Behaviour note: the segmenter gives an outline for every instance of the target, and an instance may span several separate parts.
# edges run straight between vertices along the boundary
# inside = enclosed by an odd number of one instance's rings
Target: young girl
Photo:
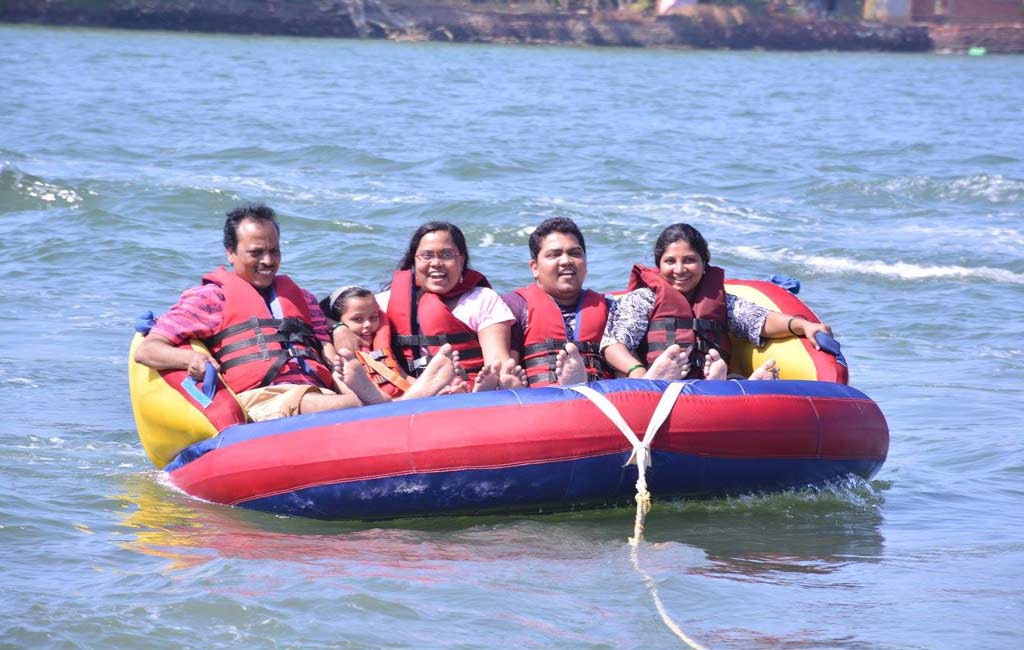
[[[361,370],[342,353],[335,364],[337,377],[356,393],[364,403],[370,403],[461,392],[466,392],[467,386],[459,374],[458,354],[447,346],[435,356],[418,379],[409,378],[391,351],[389,330],[372,292],[362,287],[348,286],[338,289],[319,303],[326,316],[338,322],[330,328],[333,346],[340,351],[352,347],[352,337],[346,337],[343,330],[347,330],[358,339],[358,349],[351,350],[355,360],[362,366]]]

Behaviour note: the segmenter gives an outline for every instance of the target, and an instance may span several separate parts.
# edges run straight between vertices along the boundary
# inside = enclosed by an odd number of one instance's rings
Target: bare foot
[[[383,394],[368,377],[362,364],[349,348],[339,348],[335,360],[335,367],[334,378],[349,388],[363,404],[375,404],[390,401],[389,397]]]
[[[556,363],[555,374],[558,379],[558,384],[563,386],[583,384],[587,382],[587,374],[583,359],[577,347],[574,343],[570,342],[565,345],[564,349],[559,351],[556,358]]]
[[[451,355],[453,367],[458,378],[461,378],[464,382],[468,382],[469,379],[468,374],[462,365],[460,359],[458,350],[453,350]]]
[[[452,359],[454,353],[450,344],[444,344],[431,359],[420,375],[405,393],[401,399],[412,399],[436,395],[441,390],[448,386],[456,376],[456,372]]]
[[[722,358],[718,350],[712,348],[706,353],[703,371],[706,379],[723,380],[727,378],[728,370],[727,364]]]
[[[500,364],[500,371],[498,375],[500,387],[504,389],[511,389],[528,387],[528,383],[525,371],[516,362],[513,358],[509,358]]]
[[[672,381],[681,379],[687,368],[688,355],[683,356],[682,351],[679,345],[674,344],[670,346],[657,357],[646,372],[643,378],[647,379],[666,380]]]
[[[470,393],[469,386],[461,377],[455,377],[449,385],[438,391],[437,395],[444,395],[455,394]]]
[[[770,380],[779,379],[779,369],[774,359],[769,359],[756,369],[753,372],[748,378],[752,380]]]
[[[489,391],[497,389],[499,385],[499,379],[498,377],[500,370],[499,364],[495,363],[490,365],[485,364],[477,374],[473,385],[472,392],[478,392]]]

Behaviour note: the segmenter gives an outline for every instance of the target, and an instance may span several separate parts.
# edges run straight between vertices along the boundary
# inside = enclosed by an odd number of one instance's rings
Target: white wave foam
[[[239,197],[235,192],[239,190],[254,190],[259,194],[281,198],[291,201],[308,202],[323,202],[346,201],[354,203],[363,203],[376,206],[419,205],[427,202],[427,197],[420,193],[390,194],[385,191],[375,192],[337,190],[328,188],[316,188],[305,185],[269,180],[261,177],[213,175],[199,178],[191,177],[186,181],[191,189],[229,195],[238,201]]]
[[[954,180],[948,183],[945,194],[949,198],[965,196],[985,199],[993,203],[1014,202],[1024,199],[1024,181],[1012,179],[1007,179],[1000,175],[981,174]]]
[[[0,384],[20,386],[31,388],[39,388],[39,385],[35,383],[32,379],[24,377],[13,377],[0,380]]]
[[[1024,274],[1017,273],[1004,269],[988,267],[940,266],[928,266],[897,261],[889,262],[878,260],[863,260],[800,254],[787,249],[768,251],[749,246],[738,246],[728,250],[733,254],[748,259],[801,264],[823,272],[836,274],[857,273],[896,278],[906,280],[916,280],[934,278],[952,278],[977,279],[1008,284],[1024,284]]]
[[[609,203],[575,199],[569,200],[562,197],[545,197],[538,200],[534,212],[542,212],[549,207],[554,214],[566,209],[580,214],[580,220],[585,220],[586,215],[601,215],[602,225],[628,227],[630,237],[635,236],[638,228],[646,224],[652,229],[662,229],[666,224],[683,221],[701,225],[719,225],[733,233],[744,235],[768,232],[777,228],[779,219],[773,216],[749,207],[735,204],[724,198],[699,194],[683,194],[671,192],[652,196],[639,194],[631,196],[626,202],[620,201]]]
[[[1011,247],[1024,247],[1024,231],[1017,230],[1006,227],[977,227],[970,225],[923,225],[911,224],[896,228],[893,232],[914,235],[925,235],[931,237],[940,235],[949,240],[960,240],[967,241],[976,240],[987,245],[1001,245]],[[1008,220],[1016,217],[1004,214],[996,217]]]
[[[1018,202],[1024,197],[1024,181],[1005,177],[1001,175],[977,174],[975,175],[946,179],[930,177],[900,177],[887,179],[881,183],[870,182],[859,185],[862,193],[871,196],[882,194],[914,199],[940,198],[945,200],[978,199],[998,204]]]
[[[13,180],[13,188],[18,194],[48,203],[56,203],[60,202],[70,205],[74,205],[82,202],[82,197],[75,189],[47,182],[23,172],[8,161],[4,161],[0,166],[0,173],[7,175]]]

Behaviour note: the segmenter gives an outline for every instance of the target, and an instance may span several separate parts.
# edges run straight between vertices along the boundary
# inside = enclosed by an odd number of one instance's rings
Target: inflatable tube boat
[[[267,422],[245,423],[231,393],[221,383],[211,399],[197,386],[171,389],[174,382],[190,382],[182,372],[158,372],[129,361],[130,386],[137,425],[147,454],[177,488],[200,499],[274,513],[328,519],[371,519],[448,514],[539,512],[625,504],[633,495],[638,469],[631,461],[641,445],[650,450],[645,479],[654,498],[695,498],[777,490],[823,483],[852,475],[871,478],[885,462],[889,431],[880,409],[864,394],[846,385],[847,374],[843,355],[817,351],[803,339],[785,339],[759,349],[734,341],[733,368],[744,373],[768,357],[780,362],[783,381],[704,380],[672,382],[620,379],[592,383],[584,388],[550,387],[434,397],[290,417]],[[799,299],[772,283],[729,282],[729,291],[769,307],[816,318]]]

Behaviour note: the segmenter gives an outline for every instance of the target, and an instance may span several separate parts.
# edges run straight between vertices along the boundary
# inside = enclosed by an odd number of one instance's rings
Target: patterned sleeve
[[[190,339],[205,339],[219,331],[222,318],[224,295],[220,288],[213,284],[205,284],[187,290],[182,293],[177,303],[158,319],[151,332],[166,339],[173,345],[178,345]]]
[[[727,293],[726,298],[729,331],[735,337],[750,341],[759,347],[763,345],[761,334],[769,310],[747,300]]]
[[[310,314],[311,321],[311,325],[317,338],[326,343],[331,343],[332,341],[326,327],[326,317],[319,305],[317,298],[313,294],[306,290],[300,288]]]
[[[622,297],[609,312],[606,328],[600,346],[602,350],[615,343],[623,343],[632,354],[643,341],[645,337],[650,317],[653,310],[655,295],[650,288],[640,288],[629,293]]]

